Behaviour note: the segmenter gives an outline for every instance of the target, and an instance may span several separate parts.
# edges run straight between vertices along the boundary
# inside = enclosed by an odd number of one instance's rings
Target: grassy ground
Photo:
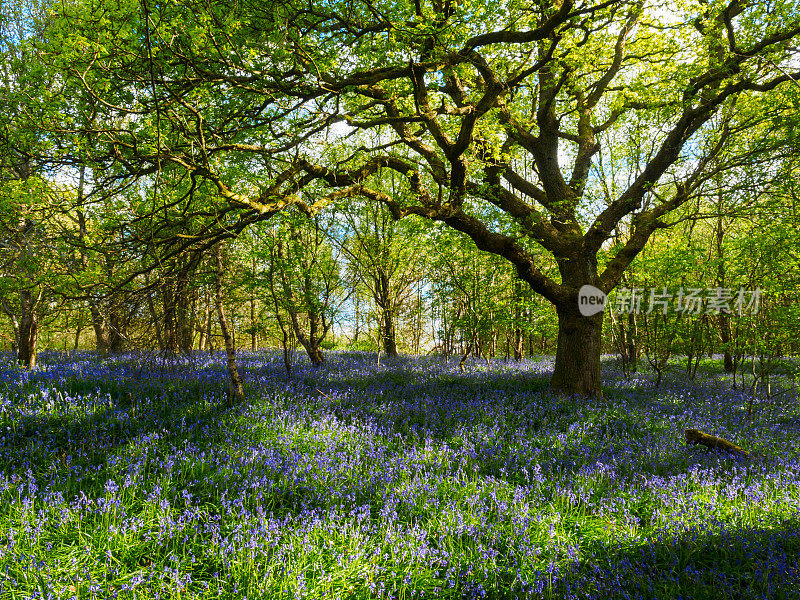
[[[0,365],[0,598],[651,598],[800,598],[800,419],[795,391],[756,401],[752,418],[747,416],[748,393],[733,389],[715,362],[705,364],[694,382],[676,369],[657,390],[649,373],[625,379],[611,360],[604,365],[605,400],[596,402],[552,397],[545,388],[551,359],[470,364],[462,374],[453,360],[403,358],[378,366],[373,355],[333,354],[321,370],[298,364],[293,378],[287,380],[278,354],[242,355],[248,400],[230,408],[222,357],[201,356],[164,365],[131,356],[99,361],[90,353],[65,360],[51,355],[31,374]],[[681,442],[686,426],[726,438],[759,455],[751,459],[726,456]]]

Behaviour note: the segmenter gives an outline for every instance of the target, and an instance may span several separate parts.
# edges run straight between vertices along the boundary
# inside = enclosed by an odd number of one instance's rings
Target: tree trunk
[[[520,279],[516,278],[514,279],[512,299],[514,325],[513,338],[513,347],[514,359],[518,361],[522,359],[524,350],[524,342],[523,331],[521,326],[522,322],[522,283]]]
[[[600,371],[601,340],[603,317],[603,312],[589,317],[582,316],[579,311],[577,302],[557,307],[559,329],[554,371],[550,383],[550,388],[558,393],[591,396],[601,396]]]
[[[257,348],[257,334],[256,321],[255,298],[252,294],[250,300],[250,305],[251,345],[251,349],[254,353]]]
[[[286,303],[285,309],[289,316],[295,336],[306,351],[312,364],[317,367],[324,363],[324,356],[321,348],[321,344],[328,330],[323,314],[319,313],[314,307],[314,302],[310,295],[312,293],[313,287],[308,268],[304,268],[303,278],[304,285],[302,292],[304,296],[305,312],[308,322],[308,335],[300,322],[300,316],[296,307],[294,290],[285,273],[281,273],[281,282],[285,297]],[[279,242],[276,249],[276,257],[282,260],[284,255],[283,245]]]
[[[174,291],[174,283],[170,281],[164,281],[161,287],[162,295],[164,348],[165,354],[176,355],[179,347],[176,324],[176,297]]]
[[[96,341],[95,346],[98,354],[105,354],[108,350],[109,345],[107,337],[107,326],[96,298],[90,297],[88,301],[89,310]],[[79,230],[79,239],[81,259],[81,264],[84,271],[88,273],[89,265],[89,259],[85,239],[87,231],[85,213],[81,210],[77,211]],[[78,199],[79,206],[83,200],[83,193],[85,182],[85,165],[82,165],[79,172]]]
[[[308,311],[309,331],[307,336],[300,322],[298,314],[294,312],[291,308],[287,308],[294,333],[296,338],[307,352],[312,365],[319,366],[324,363],[324,357],[321,346],[322,337],[318,336],[319,325],[319,321],[318,317],[314,311]]]
[[[380,325],[384,351],[387,356],[394,357],[398,355],[396,339],[396,332],[394,320],[394,311],[395,307],[391,297],[391,293],[389,277],[382,271],[374,281],[375,292],[375,300],[381,312]]]
[[[721,313],[718,318],[721,342],[722,342],[724,357],[724,369],[725,373],[732,373],[734,369],[734,363],[732,354],[730,350],[731,334],[730,320],[728,315],[724,313]]]
[[[355,300],[354,299],[355,319],[355,325],[353,338],[352,343],[354,344],[358,342],[360,331],[359,327],[361,318],[360,317],[360,307],[358,291],[356,290],[354,294]]]
[[[76,329],[75,335],[74,336],[73,351],[77,351],[79,349],[80,341],[80,336],[83,330],[83,325],[79,324]]]
[[[96,343],[95,344],[96,350],[99,354],[103,354],[107,351],[108,345],[106,338],[105,325],[104,320],[95,300],[90,298],[89,303],[89,308],[92,322],[92,326],[95,334]]]
[[[181,271],[164,281],[162,285],[163,325],[165,353],[175,355],[180,352],[190,354],[192,347],[194,325],[192,311],[192,306],[195,296],[195,290],[189,289],[188,268],[184,267]]]
[[[710,435],[696,429],[686,429],[685,432],[686,445],[695,445],[700,444],[712,449],[717,449],[744,455],[749,455],[749,453],[740,447],[725,439]]]
[[[324,362],[324,356],[320,347],[317,343],[313,345],[309,345],[305,348],[309,357],[311,361],[314,366],[321,366]]]
[[[130,320],[129,310],[121,299],[113,297],[108,300],[105,308],[106,316],[102,313],[98,301],[94,299],[89,299],[89,307],[96,340],[96,349],[99,354],[118,353],[124,351],[125,336]]]
[[[222,283],[224,272],[222,261],[222,250],[220,244],[215,248],[216,267],[215,294],[216,306],[219,322],[226,348],[227,360],[227,365],[232,393],[239,400],[243,399],[244,395],[242,381],[237,368],[235,351],[235,347],[230,332],[224,310],[223,295],[223,288]]]
[[[31,290],[20,290],[20,307],[19,332],[17,355],[17,359],[20,365],[27,369],[33,369],[36,365],[38,337],[38,316],[36,312],[36,308],[38,303],[41,298],[41,291],[36,298]]]
[[[637,326],[636,315],[633,311],[628,314],[628,327],[626,333],[627,336],[626,341],[626,349],[627,357],[632,372],[637,372],[638,368],[638,358],[639,350],[637,346],[637,339],[638,335]]]
[[[386,310],[384,313],[384,329],[383,333],[384,347],[385,354],[390,357],[394,357],[398,355],[396,340],[396,331],[393,316],[391,310]]]
[[[723,219],[723,199],[721,195],[718,198],[719,213],[716,224],[716,250],[718,263],[717,270],[717,279],[716,283],[719,288],[725,288],[726,272],[724,240],[725,230]],[[718,322],[720,337],[722,343],[724,356],[724,371],[727,373],[732,373],[734,369],[734,364],[732,355],[730,351],[731,331],[729,316],[725,312],[721,312],[718,317]]]
[[[197,292],[193,287],[189,287],[189,283],[187,280],[180,288],[178,292],[177,312],[176,317],[177,336],[180,350],[185,354],[191,354],[193,348],[195,324]]]
[[[123,304],[121,299],[116,298],[112,298],[108,310],[108,324],[106,337],[108,344],[108,351],[112,353],[121,353],[124,349],[125,339],[125,335],[129,318],[123,311],[128,311],[127,307]]]
[[[147,297],[147,302],[151,320],[155,330],[156,341],[160,351],[164,351],[165,347],[161,330],[161,321],[156,312],[152,293],[148,290]],[[147,274],[145,274],[145,280],[149,285]]]
[[[314,311],[309,309],[307,312],[308,317],[309,331],[307,337],[300,326],[299,321],[296,315],[292,314],[292,320],[297,338],[305,348],[311,361],[314,366],[318,366],[324,363],[324,357],[321,347],[322,336],[320,335],[321,325],[319,315]]]
[[[38,320],[34,313],[20,320],[20,341],[17,353],[17,358],[20,365],[27,369],[32,369],[36,366],[38,335]]]
[[[423,330],[422,315],[423,306],[422,299],[422,288],[421,284],[418,284],[417,295],[416,318],[416,323],[414,339],[414,352],[415,356],[419,356],[420,352],[421,339]]]
[[[210,299],[206,292],[203,305],[203,322],[200,328],[200,332],[198,344],[199,350],[204,351],[208,350],[208,344],[210,336],[211,326],[211,320]]]
[[[257,346],[256,302],[255,288],[252,288],[250,295],[250,317],[251,339],[251,350],[256,352]],[[258,272],[258,267],[255,255],[252,258],[251,265],[253,277],[255,277]]]

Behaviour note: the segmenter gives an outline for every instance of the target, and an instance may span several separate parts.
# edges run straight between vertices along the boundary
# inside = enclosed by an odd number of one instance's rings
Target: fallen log
[[[725,439],[710,435],[696,429],[685,429],[686,445],[694,445],[699,444],[712,449],[716,449],[743,455],[751,454],[736,445]]]

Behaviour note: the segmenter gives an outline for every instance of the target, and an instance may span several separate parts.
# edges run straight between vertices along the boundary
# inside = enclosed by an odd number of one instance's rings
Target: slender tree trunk
[[[164,351],[164,343],[161,328],[161,322],[156,312],[152,293],[148,290],[147,297],[147,303],[151,321],[155,330],[157,345],[160,351]],[[146,285],[149,285],[149,277],[147,273],[145,273],[145,281]]]
[[[72,326],[75,327],[75,333],[73,339],[73,346],[72,348],[73,352],[78,350],[80,341],[80,336],[84,328],[83,312],[80,308],[76,312],[76,317],[77,324]],[[65,342],[65,348],[66,346],[66,340]]]
[[[443,308],[442,313],[442,342],[443,352],[446,357],[449,357],[453,352],[452,328],[450,326],[447,314]]]
[[[196,291],[193,287],[189,287],[189,281],[184,281],[178,292],[177,307],[178,307],[176,323],[178,335],[179,349],[186,354],[190,354],[193,348],[196,311]]]
[[[307,308],[305,312],[308,320],[308,333],[307,336],[300,321],[299,313],[295,308],[295,296],[291,284],[287,278],[285,273],[281,273],[281,282],[286,301],[285,309],[289,316],[295,336],[306,351],[312,364],[318,366],[324,363],[324,356],[320,345],[327,331],[322,317],[313,307],[313,300],[307,296],[313,288],[307,268],[304,275],[304,291]],[[283,246],[279,241],[276,251],[276,257],[283,261]]]
[[[282,345],[284,365],[287,377],[291,378],[292,374],[292,370],[291,351],[289,345],[289,336],[288,329],[282,317],[277,293],[276,292],[274,279],[275,263],[275,257],[273,254],[271,263],[267,273],[270,292],[272,298],[275,315],[277,321],[282,335],[281,341]],[[356,326],[358,321],[357,316]]]
[[[209,292],[207,299],[206,318],[205,335],[206,333],[204,350],[208,351],[213,350],[213,339],[212,335],[213,321],[213,312],[211,305],[212,300]]]
[[[255,289],[252,289],[250,296],[250,317],[251,339],[251,350],[256,352],[257,346],[257,337],[256,314],[256,300]],[[255,277],[257,272],[257,263],[256,258],[254,255],[252,258],[251,264],[253,276]]]
[[[717,286],[721,288],[725,287],[726,274],[724,238],[725,230],[723,219],[723,199],[721,195],[718,199],[719,213],[716,223],[715,232],[716,250],[718,263],[717,270]],[[732,373],[734,369],[734,363],[732,354],[730,350],[731,330],[729,315],[721,311],[718,317],[718,322],[720,337],[722,343],[724,356],[724,371],[727,373]]]
[[[462,373],[464,370],[464,365],[469,355],[473,348],[472,343],[469,343],[466,347],[461,358],[459,362],[459,369]]]
[[[512,342],[514,359],[518,361],[522,359],[523,351],[523,346],[522,315],[521,293],[522,281],[516,277],[513,282],[512,293],[512,303],[513,319],[514,325]]]
[[[200,328],[200,333],[198,343],[198,349],[205,352],[208,348],[208,341],[210,336],[211,324],[210,298],[206,292],[203,307],[203,322]]]
[[[191,255],[187,262],[168,277],[161,286],[162,292],[163,315],[164,349],[167,354],[175,354],[179,352],[190,354],[193,347],[195,324],[197,291],[191,286],[190,276],[193,271]]]
[[[256,316],[255,305],[255,297],[251,295],[250,302],[250,311],[251,333],[251,350],[256,352],[257,346]]]
[[[41,291],[36,295],[30,290],[20,290],[20,305],[19,336],[17,354],[17,358],[20,365],[27,369],[33,369],[36,365],[39,327],[38,316],[36,311],[38,303],[41,298]]]
[[[162,313],[162,328],[164,339],[164,344],[163,348],[165,354],[173,354],[177,352],[177,342],[175,334],[174,317],[174,308],[173,295],[171,292],[171,283],[165,280],[161,285]]]
[[[419,356],[423,328],[422,317],[423,306],[422,295],[422,286],[421,282],[418,282],[417,287],[417,296],[416,317],[415,321],[416,323],[414,339],[414,355]]]
[[[636,315],[633,311],[628,314],[628,327],[626,333],[627,337],[626,342],[627,347],[626,351],[631,371],[636,373],[638,369],[638,359],[639,351],[637,339],[638,335]]]
[[[96,351],[100,354],[105,354],[108,350],[109,345],[107,337],[107,328],[106,323],[96,299],[89,297],[88,304],[92,326],[95,336],[95,345]],[[85,241],[86,233],[86,221],[84,212],[81,210],[77,211],[79,230],[79,237],[81,260],[81,264],[84,271],[88,273],[89,263],[89,259]],[[81,166],[79,173],[78,198],[78,203],[82,202],[85,179],[85,166]]]
[[[358,342],[360,331],[360,300],[357,289],[355,289],[354,294],[355,325],[354,329],[354,333],[352,343],[354,344]]]
[[[271,285],[276,318],[280,328],[282,336],[281,340],[282,346],[284,365],[287,377],[291,378],[292,372],[291,350],[289,344],[289,333],[281,315],[277,297],[274,293],[274,288],[272,285],[272,281],[270,281]]]
[[[734,370],[734,363],[733,356],[730,350],[731,334],[730,320],[728,315],[724,313],[721,313],[718,318],[720,336],[723,347],[724,359],[724,371],[731,374]]]
[[[89,298],[89,310],[96,341],[96,349],[99,354],[121,351],[124,343],[121,329],[123,324],[114,313],[119,307],[115,306],[116,299],[112,297],[108,307],[108,315],[104,316],[97,298]],[[82,270],[87,273],[89,268],[89,256],[86,245],[86,239],[87,231],[85,214],[82,210],[78,210],[79,240]],[[86,168],[83,164],[79,171],[79,178],[77,194],[78,205],[82,204],[84,195]],[[107,261],[106,265],[109,282],[111,279],[111,265]]]
[[[74,336],[73,351],[77,351],[79,348],[80,340],[80,336],[83,330],[83,326],[79,325],[78,327],[77,325],[76,331]]]
[[[242,381],[238,371],[236,360],[235,347],[230,332],[224,309],[223,294],[223,280],[224,272],[222,260],[222,246],[218,244],[215,249],[216,268],[215,295],[217,313],[222,334],[226,346],[227,364],[231,389],[236,398],[240,400],[244,397]]]

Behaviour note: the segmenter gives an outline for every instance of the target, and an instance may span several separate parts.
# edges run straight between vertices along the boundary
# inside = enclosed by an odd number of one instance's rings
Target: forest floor
[[[773,377],[772,398],[756,397],[749,417],[750,390],[734,389],[717,360],[702,364],[694,381],[676,364],[658,389],[650,372],[624,377],[614,360],[604,361],[604,400],[553,397],[546,388],[553,359],[470,361],[462,374],[457,359],[403,357],[377,364],[374,354],[330,353],[326,365],[316,370],[298,358],[290,379],[277,351],[240,354],[247,399],[230,405],[223,355],[199,355],[166,363],[139,354],[101,360],[91,353],[45,354],[34,372],[19,371],[6,356],[0,369],[0,598],[365,598],[800,598],[800,415],[796,390],[789,377]],[[732,441],[755,456],[735,456],[684,443],[685,428],[694,428]]]

